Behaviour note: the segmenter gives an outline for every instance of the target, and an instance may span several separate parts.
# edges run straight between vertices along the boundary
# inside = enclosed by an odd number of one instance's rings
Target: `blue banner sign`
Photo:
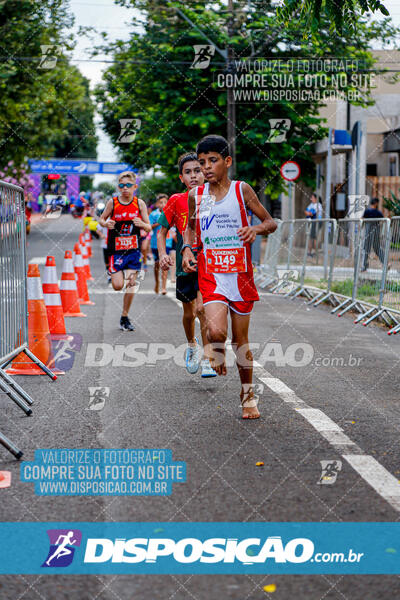
[[[45,174],[51,173],[66,174],[88,175],[101,174],[118,174],[126,170],[134,170],[132,166],[127,163],[99,162],[90,160],[69,160],[59,159],[39,160],[29,159],[28,162],[31,172]]]

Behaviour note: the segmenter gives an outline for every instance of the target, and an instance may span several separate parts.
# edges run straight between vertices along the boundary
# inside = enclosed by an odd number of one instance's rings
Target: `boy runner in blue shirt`
[[[149,215],[150,224],[152,227],[152,236],[150,245],[154,259],[154,268],[155,286],[154,290],[157,295],[159,292],[159,270],[160,272],[159,258],[157,246],[157,232],[161,229],[161,225],[159,225],[158,220],[161,215],[161,212],[166,204],[168,199],[167,195],[162,193],[157,195],[156,204],[155,202],[156,208]],[[167,271],[162,271],[162,294],[166,295],[166,285],[168,273]],[[168,255],[172,244],[172,239],[170,246],[167,250]]]

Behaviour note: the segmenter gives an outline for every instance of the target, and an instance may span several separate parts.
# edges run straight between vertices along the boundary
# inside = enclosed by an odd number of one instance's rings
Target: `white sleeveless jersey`
[[[198,266],[200,290],[206,297],[210,294],[219,294],[232,301],[247,301],[258,300],[258,295],[253,279],[250,244],[243,244],[237,233],[239,227],[249,226],[242,191],[243,182],[238,181],[232,181],[228,192],[224,198],[216,202],[210,198],[208,182],[196,190],[197,224],[197,239],[200,243],[201,252],[198,258]]]

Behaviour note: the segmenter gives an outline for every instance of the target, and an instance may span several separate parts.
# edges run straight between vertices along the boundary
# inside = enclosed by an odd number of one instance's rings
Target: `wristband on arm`
[[[185,248],[190,248],[192,252],[193,252],[192,248],[190,244],[184,244],[181,249],[180,252],[181,255],[183,255],[183,252]]]

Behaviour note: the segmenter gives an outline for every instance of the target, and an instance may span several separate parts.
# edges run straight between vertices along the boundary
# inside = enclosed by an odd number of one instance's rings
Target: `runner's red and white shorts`
[[[250,314],[253,311],[254,301],[237,301],[229,300],[221,294],[212,293],[206,296],[205,297],[203,293],[203,305],[214,303],[222,303],[226,305],[233,311],[239,314],[244,315]]]

